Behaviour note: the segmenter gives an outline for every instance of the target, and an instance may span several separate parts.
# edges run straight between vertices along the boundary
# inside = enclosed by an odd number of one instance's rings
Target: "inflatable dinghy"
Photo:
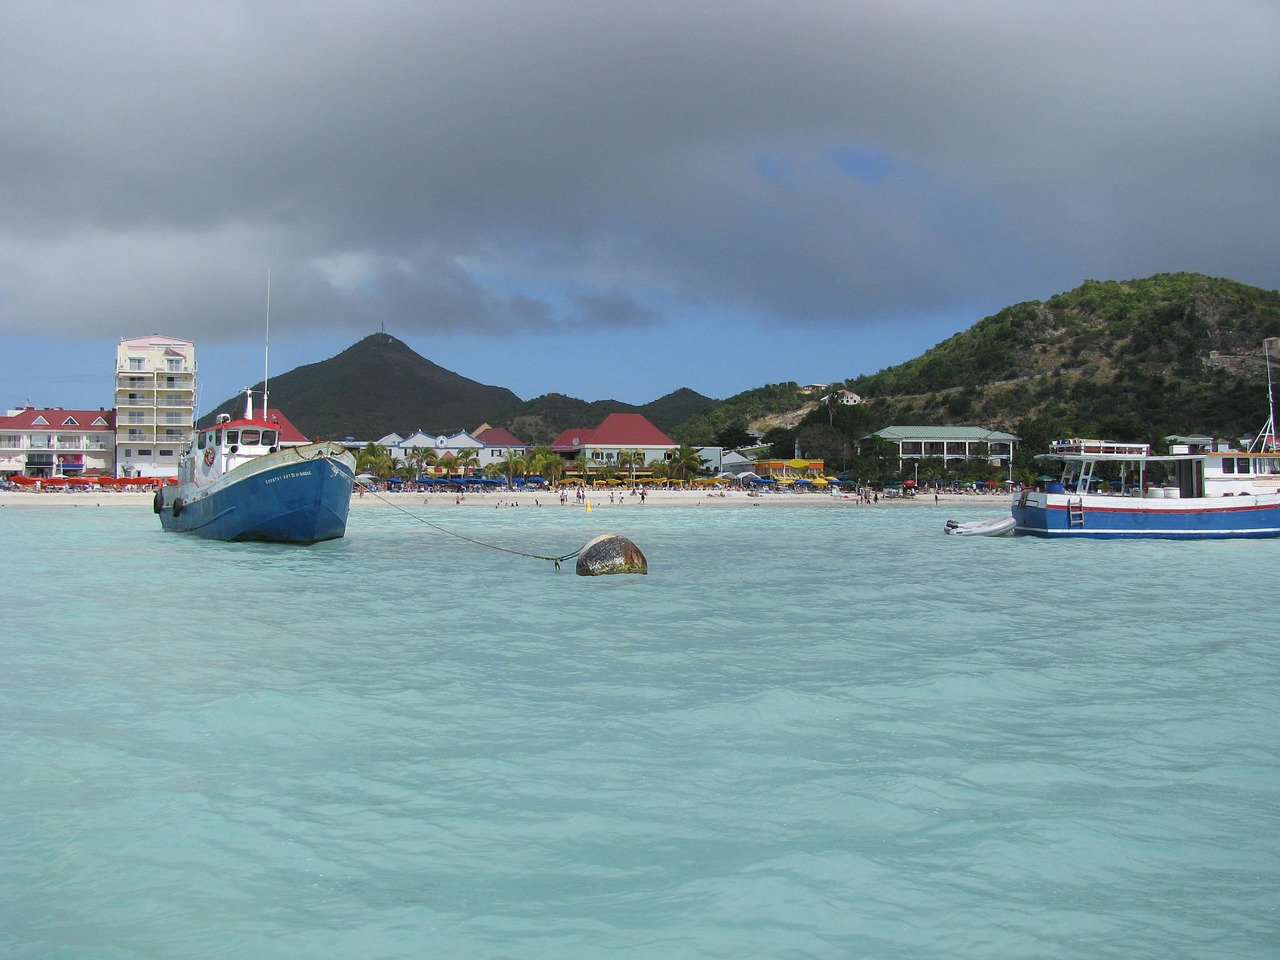
[[[945,532],[952,535],[963,536],[1002,536],[1011,533],[1015,527],[1015,520],[1010,516],[964,522],[953,520],[947,520],[945,527]]]

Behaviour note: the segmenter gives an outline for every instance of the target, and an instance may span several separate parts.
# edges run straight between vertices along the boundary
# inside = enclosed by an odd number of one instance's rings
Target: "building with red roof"
[[[632,459],[635,466],[668,459],[678,445],[641,414],[625,413],[613,413],[593,429],[572,429],[564,431],[552,444],[553,449],[570,463],[584,454],[594,467],[618,466],[620,462]]]
[[[116,421],[115,412],[100,408],[96,410],[70,410],[59,408],[27,408],[9,411],[0,420],[0,476],[22,475],[32,477],[74,476],[111,474],[113,470]]]
[[[478,453],[479,466],[482,471],[492,464],[501,464],[510,456],[524,456],[529,451],[529,445],[520,440],[504,428],[492,427],[484,423],[473,433],[481,444]]]

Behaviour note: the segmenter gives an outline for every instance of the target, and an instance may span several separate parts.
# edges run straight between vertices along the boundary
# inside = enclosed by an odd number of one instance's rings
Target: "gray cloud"
[[[293,314],[320,329],[366,332],[381,320],[404,330],[532,331],[655,325],[693,311],[717,311],[768,322],[856,325],[1049,294],[1084,280],[1191,268],[1275,287],[1272,241],[1280,203],[1276,116],[1280,9],[1265,3],[848,3],[479,3],[17,3],[0,8],[0,333],[54,326],[67,335],[101,336],[152,328],[209,339],[239,337],[258,320],[266,268]]]

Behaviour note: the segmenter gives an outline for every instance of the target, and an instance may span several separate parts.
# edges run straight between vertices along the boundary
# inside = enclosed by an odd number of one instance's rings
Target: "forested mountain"
[[[506,388],[480,384],[428,361],[393,336],[381,332],[364,338],[337,356],[272,377],[269,385],[271,406],[281,410],[307,437],[375,439],[394,431],[406,434],[419,428],[440,433],[473,428],[486,421],[494,423],[522,404],[520,398]],[[243,398],[230,398],[200,422],[211,422],[219,412],[239,413],[243,408]],[[261,382],[253,390],[261,391]]]
[[[526,402],[505,388],[483,385],[434,365],[388,334],[373,334],[328,361],[301,367],[272,380],[272,401],[310,436],[370,438],[421,428],[435,433],[474,428],[485,422],[505,427],[528,444],[548,443],[567,428],[594,426],[612,412],[640,412],[679,442],[740,446],[762,430],[780,452],[790,452],[798,441],[806,455],[826,457],[833,465],[848,463],[860,438],[890,424],[982,426],[1016,433],[1030,449],[1054,435],[1087,435],[1156,442],[1166,434],[1199,432],[1242,437],[1257,431],[1267,415],[1262,341],[1280,335],[1280,293],[1189,272],[1118,282],[1089,281],[1072,291],[1006,308],[905,363],[829,386],[857,393],[865,402],[855,406],[826,405],[793,382],[763,386],[718,402],[684,388],[641,407],[610,400],[589,402],[553,392]],[[235,398],[219,410],[239,409]]]
[[[641,412],[661,429],[668,430],[716,402],[684,388],[641,407],[611,400],[588,402],[553,393],[526,403],[506,388],[481,384],[432,363],[391,335],[380,333],[368,336],[333,358],[297,368],[270,380],[270,401],[309,437],[375,439],[396,431],[403,436],[420,429],[437,434],[473,429],[484,423],[504,427],[529,444],[548,444],[565,429],[594,427],[611,412]],[[219,413],[241,414],[244,403],[243,396],[230,398],[201,420],[201,425],[211,423]],[[252,388],[261,391],[261,381]]]

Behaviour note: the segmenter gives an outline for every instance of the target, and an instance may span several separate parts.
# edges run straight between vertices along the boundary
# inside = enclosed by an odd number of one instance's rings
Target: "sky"
[[[531,399],[549,392],[642,404],[685,386],[718,400],[771,382],[830,383],[910,359],[1008,305],[1103,281],[1190,270],[1272,289],[1280,288],[1280,5],[1270,0],[1072,0],[948,0],[944,2],[600,0],[215,1],[5,0],[0,18],[0,406],[111,407],[115,349],[120,339],[158,333],[196,341],[202,413],[262,378],[268,325],[272,374],[323,360],[381,329],[446,369]]]

